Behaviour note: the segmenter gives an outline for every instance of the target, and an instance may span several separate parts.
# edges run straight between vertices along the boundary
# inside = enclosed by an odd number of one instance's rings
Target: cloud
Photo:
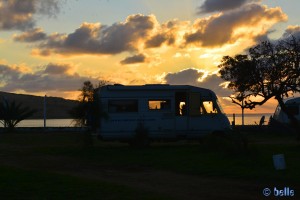
[[[22,42],[34,42],[44,40],[47,38],[47,34],[40,28],[34,28],[22,33],[22,34],[16,35],[15,34],[13,38],[15,41]]]
[[[165,75],[164,79],[165,83],[169,84],[178,85],[191,85],[199,87],[207,88],[213,90],[218,96],[225,97],[229,96],[231,93],[231,91],[227,89],[223,88],[222,84],[225,82],[220,77],[215,74],[206,74],[205,72],[198,69],[193,68],[189,68],[175,73],[169,73]]]
[[[186,69],[179,72],[174,73],[170,73],[166,74],[165,78],[166,83],[170,84],[179,85],[195,85],[198,81],[204,74],[205,73],[201,71],[193,68],[189,68],[191,69]]]
[[[146,56],[143,54],[139,54],[129,57],[126,58],[120,62],[122,65],[133,64],[140,63],[144,63],[146,60]]]
[[[214,12],[218,12],[230,10],[240,7],[246,3],[254,1],[255,0],[205,0],[203,4],[199,7],[199,9],[198,13],[201,14],[209,13]]]
[[[1,85],[5,84],[5,82],[13,80],[18,78],[19,74],[18,70],[19,72],[20,70],[8,66],[3,64],[0,64],[0,87],[1,89]]]
[[[288,26],[288,28],[287,28],[282,36],[282,38],[287,38],[293,36],[299,39],[300,39],[300,26]]]
[[[194,24],[194,29],[192,32],[185,34],[186,44],[191,44],[198,45],[204,47],[208,47],[221,46],[228,43],[233,43],[239,39],[244,37],[252,39],[267,32],[270,27],[276,23],[287,20],[287,15],[283,13],[279,7],[273,8],[268,8],[265,6],[258,4],[247,4],[247,5],[233,11],[216,15],[210,17],[197,20]]]
[[[171,45],[173,45],[178,37],[178,32],[185,29],[189,23],[184,21],[180,21],[175,19],[175,20],[168,21],[165,23],[161,24],[159,28],[155,31],[158,32],[145,41],[145,47],[148,48],[155,48],[159,47],[164,44]]]
[[[70,56],[70,55],[91,54],[104,55],[102,54],[112,55],[127,52],[133,53],[140,52],[148,48],[157,48],[164,44],[169,46],[173,45],[176,46],[181,44],[175,44],[177,39],[182,38],[179,33],[188,28],[190,22],[176,20],[172,20],[162,24],[159,24],[154,15],[145,16],[140,14],[128,16],[126,20],[123,22],[116,23],[110,26],[101,25],[100,23],[82,23],[79,28],[72,33],[68,34],[54,33],[44,37],[44,33],[41,29],[37,29],[15,36],[15,40],[25,42],[34,42],[41,38],[40,43],[36,45],[32,53],[35,55],[48,56],[52,54],[58,54]],[[39,35],[42,37],[37,37]]]
[[[51,16],[55,15],[59,11],[60,3],[62,3],[58,0],[4,0],[0,0],[0,30],[23,30],[32,29],[35,25],[34,14],[46,15]]]
[[[73,69],[73,66],[67,64],[63,64],[49,63],[46,67],[44,71],[44,73],[49,74],[68,74],[69,71]]]
[[[41,67],[43,69],[35,72],[25,72],[20,69],[20,67],[16,67],[7,65],[0,65],[0,90],[11,92],[19,91],[20,90],[31,93],[39,92],[56,91],[64,92],[73,91],[77,91],[80,87],[84,81],[89,80],[93,82],[98,82],[98,80],[90,77],[81,76],[76,73],[70,73],[70,71],[73,67],[72,65],[64,64],[60,64],[50,63],[45,66]]]
[[[146,42],[145,44],[147,48],[154,48],[159,47],[165,42],[169,39],[172,41],[175,41],[173,40],[175,39],[169,38],[169,36],[168,35],[161,33],[159,34],[158,34],[154,36],[147,41]]]
[[[69,34],[60,34],[56,33],[49,36],[46,41],[42,42],[38,47],[38,51],[42,52],[46,51],[48,53],[43,55],[49,55],[49,53],[66,54],[116,54],[127,51],[132,52],[137,50],[139,45],[140,40],[148,37],[153,29],[155,24],[158,23],[156,19],[153,15],[145,16],[140,14],[128,16],[125,22],[120,23],[116,23],[110,26],[102,26],[98,23],[84,23],[77,29],[73,33]]]
[[[164,23],[159,23],[154,15],[150,15],[146,16],[141,14],[130,15],[122,22],[115,23],[111,25],[103,25],[100,23],[82,23],[77,29],[70,33],[54,33],[46,35],[42,29],[37,28],[28,30],[22,34],[14,36],[15,41],[34,43],[32,53],[32,55],[43,56],[49,56],[56,54],[66,56],[89,55],[114,55],[122,53],[129,53],[136,56],[129,58],[125,58],[120,61],[121,64],[127,64],[127,62],[143,62],[143,57],[136,55],[139,53],[145,55],[150,53],[157,54],[159,49],[162,50],[158,53],[163,53],[170,50],[177,50],[186,49],[192,51],[198,47],[202,48],[219,47],[224,45],[239,46],[243,43],[242,48],[246,48],[252,45],[259,39],[266,38],[272,26],[277,23],[286,20],[287,17],[280,8],[269,8],[259,4],[249,3],[228,12],[216,14],[206,18],[199,18],[192,23],[188,21],[181,21],[177,19],[171,20]],[[152,58],[150,62],[155,62]]]

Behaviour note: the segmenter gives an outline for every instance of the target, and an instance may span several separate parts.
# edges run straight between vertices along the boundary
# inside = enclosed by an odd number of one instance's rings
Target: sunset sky
[[[230,96],[231,91],[223,88],[223,81],[217,75],[218,65],[222,57],[226,55],[233,56],[243,52],[254,45],[267,39],[277,40],[290,34],[300,34],[299,17],[300,0],[294,0],[148,0],[0,0],[0,90],[7,92],[64,97],[71,99],[76,99],[79,89],[84,81],[89,80],[95,83],[101,80],[128,85],[135,85],[157,83],[186,84],[209,88],[215,91],[222,103],[225,113],[239,113],[240,109],[222,97]],[[264,106],[256,108],[253,112],[265,113],[274,111],[276,102],[272,101]]]

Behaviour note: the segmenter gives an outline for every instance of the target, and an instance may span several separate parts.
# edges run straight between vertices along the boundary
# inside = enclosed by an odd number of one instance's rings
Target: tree
[[[70,113],[73,118],[74,118],[76,127],[77,126],[81,126],[82,127],[86,125],[88,107],[91,101],[92,103],[93,99],[94,93],[94,88],[93,84],[89,81],[85,81],[81,89],[78,90],[81,91],[81,92],[78,98],[78,105],[71,110]]]
[[[234,91],[234,93],[231,97],[233,103],[242,106],[242,101],[244,104],[244,108],[252,109],[259,105],[262,105],[272,98],[276,99],[283,110],[291,120],[292,126],[297,127],[297,120],[293,114],[287,108],[282,100],[290,95],[300,91],[300,40],[292,36],[289,38],[283,39],[273,43],[269,41],[265,41],[254,47],[249,49],[249,53],[245,55],[237,55],[234,57],[226,56],[221,60],[221,64],[219,65],[221,78],[229,82],[228,87]]]
[[[3,98],[2,102],[0,104],[0,122],[3,124],[4,128],[8,129],[8,131],[12,131],[16,126],[19,122],[32,116],[36,111],[37,110],[30,109],[30,107],[23,106],[22,103],[17,103],[14,101],[8,101],[7,99]]]
[[[79,101],[82,102],[92,102],[93,100],[94,91],[94,87],[92,83],[89,81],[85,81],[83,84],[82,88],[80,89],[81,93],[79,96]]]
[[[80,90],[81,92],[78,99],[79,101],[78,105],[71,110],[70,113],[73,117],[77,126],[89,126],[93,128],[94,130],[98,125],[99,127],[99,119],[102,117],[107,118],[107,113],[103,112],[102,107],[100,103],[98,97],[97,99],[98,92],[102,86],[107,85],[107,81],[99,81],[98,85],[95,88],[94,85],[89,81],[85,81],[83,84],[82,88]]]

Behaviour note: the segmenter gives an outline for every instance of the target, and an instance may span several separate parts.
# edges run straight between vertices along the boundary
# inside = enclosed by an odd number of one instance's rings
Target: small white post
[[[45,94],[44,99],[44,128],[46,128],[46,118],[47,120],[46,113],[46,97],[47,97]]]
[[[244,100],[242,100],[242,126],[244,126]]]

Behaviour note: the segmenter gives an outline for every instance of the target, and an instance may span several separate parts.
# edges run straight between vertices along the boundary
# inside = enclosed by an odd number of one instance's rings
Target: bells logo
[[[289,188],[290,187],[285,187],[282,189],[281,190],[276,188],[275,186],[274,188],[274,196],[279,197],[293,197],[295,193],[294,194],[294,190]]]
[[[278,197],[294,197],[295,195],[295,191],[289,187],[285,187],[281,189],[281,188],[274,187],[274,189],[272,190],[269,188],[265,188],[263,191],[263,195],[267,197],[270,196],[272,196],[272,192],[273,192],[273,196]]]

